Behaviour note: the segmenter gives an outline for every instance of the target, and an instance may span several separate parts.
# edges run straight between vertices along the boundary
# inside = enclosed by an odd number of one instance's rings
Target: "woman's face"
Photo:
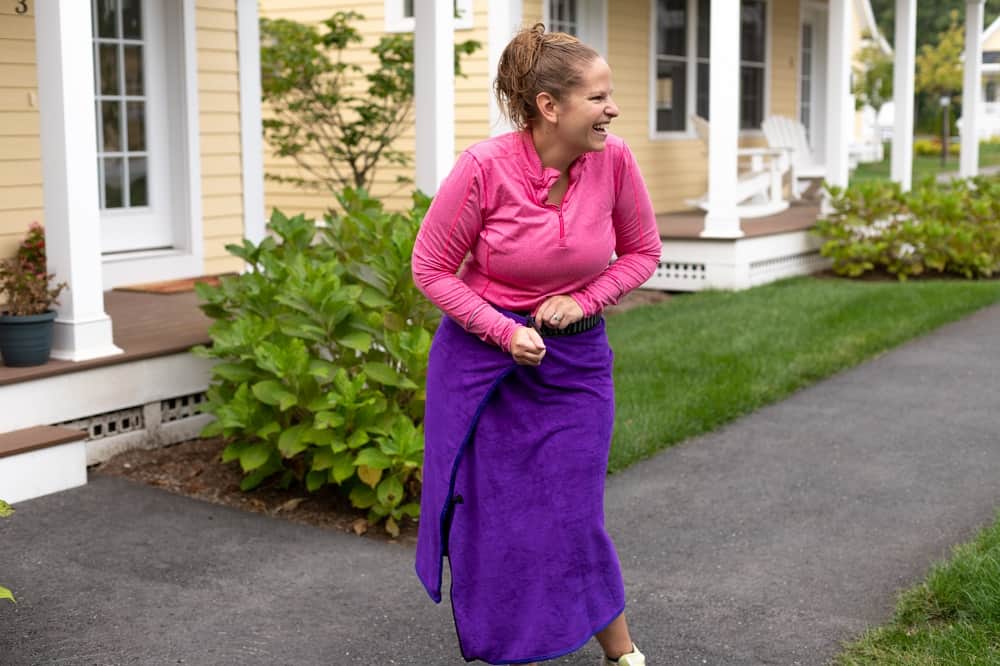
[[[598,57],[588,63],[582,71],[581,83],[556,104],[558,113],[555,128],[558,138],[572,152],[603,151],[610,121],[619,115],[619,110],[612,98],[613,88],[611,78],[611,70],[603,58]]]

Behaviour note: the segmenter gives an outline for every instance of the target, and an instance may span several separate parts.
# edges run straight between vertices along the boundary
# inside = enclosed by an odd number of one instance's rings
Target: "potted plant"
[[[51,306],[58,304],[57,297],[67,285],[63,282],[51,287],[52,274],[47,274],[43,228],[34,222],[14,257],[0,262],[0,294],[6,302],[0,308],[0,354],[5,365],[21,367],[45,364],[48,360],[51,348],[53,325],[56,313]]]

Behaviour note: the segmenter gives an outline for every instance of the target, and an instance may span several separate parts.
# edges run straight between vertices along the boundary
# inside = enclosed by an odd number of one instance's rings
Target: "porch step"
[[[86,466],[85,431],[53,426],[38,426],[0,433],[0,498],[12,504],[85,484],[87,479]]]

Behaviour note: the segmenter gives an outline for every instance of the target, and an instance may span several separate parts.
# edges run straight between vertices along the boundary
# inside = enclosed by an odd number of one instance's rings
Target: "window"
[[[414,31],[415,4],[416,0],[385,0],[385,31],[390,32],[410,32]],[[473,25],[473,10],[472,6],[473,0],[453,0],[455,17],[454,29],[471,29]]]
[[[576,0],[549,0],[549,23],[546,29],[550,32],[564,32],[579,37],[580,33],[579,17],[577,4]]]
[[[149,205],[149,196],[147,184],[148,146],[146,130],[147,101],[145,79],[145,64],[141,0],[124,0],[120,3],[110,0],[96,0],[93,13],[94,25],[95,92],[97,124],[97,147],[101,209],[141,208]]]
[[[686,130],[689,112],[709,119],[710,29],[710,0],[656,0],[656,44],[655,127],[658,132]],[[766,88],[766,0],[741,0],[740,109],[740,128],[757,129],[763,120]],[[692,91],[693,99],[689,99],[687,78],[693,76],[696,81]],[[690,30],[694,30],[694,49],[689,48]]]
[[[800,88],[801,92],[800,109],[800,121],[806,129],[808,135],[810,134],[812,110],[812,79],[813,47],[813,26],[805,22],[802,26],[801,45],[801,71]]]

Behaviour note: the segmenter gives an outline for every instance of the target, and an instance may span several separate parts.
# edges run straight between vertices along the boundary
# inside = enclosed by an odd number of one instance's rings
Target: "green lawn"
[[[856,364],[913,337],[1000,300],[1000,281],[967,282],[961,281],[860,282],[836,279],[796,278],[742,292],[706,292],[678,297],[668,302],[637,308],[609,318],[609,335],[615,354],[617,420],[608,469],[613,473],[680,441],[709,431],[833,373]]]
[[[996,522],[981,532],[975,541],[955,548],[951,561],[936,564],[924,583],[903,593],[900,597],[893,621],[887,626],[870,631],[839,656],[837,663],[843,666],[869,666],[992,665],[1000,663],[1000,513]]]
[[[913,182],[917,183],[929,176],[935,176],[943,171],[957,172],[959,168],[959,157],[952,155],[949,159],[946,167],[942,167],[939,156],[914,156],[913,165]],[[859,182],[880,179],[889,180],[890,174],[891,144],[885,144],[885,159],[879,163],[859,164],[850,177],[850,183],[854,184]],[[981,142],[979,161],[980,167],[1000,165],[1000,143]]]

